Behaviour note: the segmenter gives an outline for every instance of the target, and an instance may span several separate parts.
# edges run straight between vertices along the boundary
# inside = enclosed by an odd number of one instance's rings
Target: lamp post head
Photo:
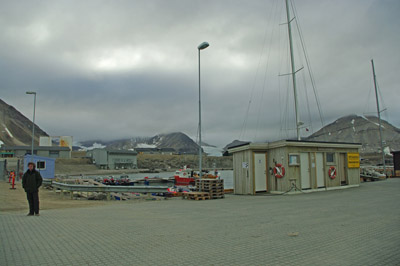
[[[204,42],[200,44],[197,48],[200,50],[202,50],[208,47],[209,45],[209,43],[208,42]]]
[[[26,94],[32,94],[36,95],[36,92],[31,91],[27,91]]]

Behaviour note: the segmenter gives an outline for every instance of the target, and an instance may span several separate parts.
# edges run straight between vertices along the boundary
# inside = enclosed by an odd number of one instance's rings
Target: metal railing
[[[113,192],[117,193],[122,192],[147,193],[162,193],[168,191],[168,186],[104,186],[90,185],[68,184],[56,182],[53,181],[51,185],[55,188],[62,190],[73,192],[75,191],[78,192]]]

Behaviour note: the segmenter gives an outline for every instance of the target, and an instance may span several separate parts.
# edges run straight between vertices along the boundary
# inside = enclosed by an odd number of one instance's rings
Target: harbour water
[[[133,174],[109,175],[88,176],[84,176],[84,178],[107,178],[111,176],[112,176],[116,179],[123,175],[124,176],[128,176],[129,179],[133,180],[142,179],[146,177],[152,178],[153,177],[166,178],[173,177],[174,173],[175,172],[162,172],[158,173],[137,173]],[[224,170],[217,172],[220,174],[220,178],[225,180],[224,181],[224,188],[227,189],[233,189],[233,170]]]

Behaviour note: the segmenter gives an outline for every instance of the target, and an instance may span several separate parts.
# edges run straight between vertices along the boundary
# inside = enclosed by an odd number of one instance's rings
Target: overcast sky
[[[285,6],[283,0],[195,0],[67,1],[12,1],[0,0],[0,98],[17,108],[28,118],[32,117],[33,98],[24,92],[31,89],[37,92],[37,124],[50,135],[72,135],[76,141],[95,139],[107,140],[137,136],[151,136],[161,133],[181,131],[196,139],[198,120],[198,45],[206,40],[211,46],[201,52],[202,102],[203,141],[222,147],[235,139],[258,141],[294,137],[293,94],[289,76],[283,74],[290,73]],[[396,126],[400,125],[400,94],[399,90],[400,58],[400,0],[303,0],[294,2],[313,73],[325,123],[329,123],[342,116],[353,114],[371,114],[376,111],[370,59],[374,59],[377,77],[382,98],[383,117]],[[299,40],[296,23],[292,21],[296,69],[305,68],[297,72],[301,120],[310,131],[302,130],[303,135],[320,129],[321,123],[305,60]]]

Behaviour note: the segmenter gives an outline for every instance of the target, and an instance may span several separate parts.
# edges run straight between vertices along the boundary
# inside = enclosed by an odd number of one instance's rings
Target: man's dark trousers
[[[39,202],[38,191],[34,192],[26,192],[27,195],[27,199],[29,203],[29,214],[33,215],[34,214],[39,214]]]

